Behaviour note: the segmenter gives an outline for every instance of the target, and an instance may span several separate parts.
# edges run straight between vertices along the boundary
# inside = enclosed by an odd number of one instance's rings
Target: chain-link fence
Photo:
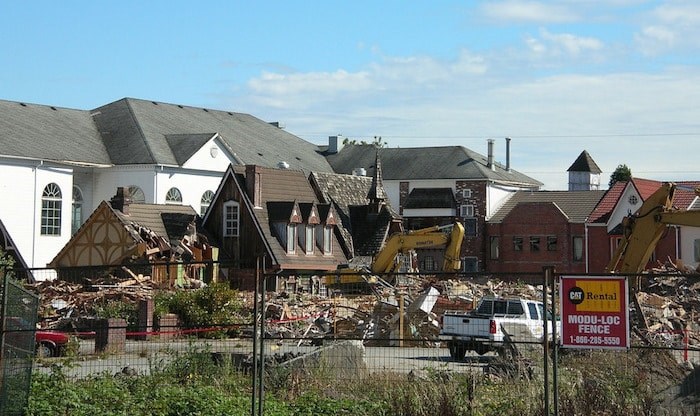
[[[284,407],[308,406],[320,415],[351,409],[356,414],[606,414],[666,414],[691,415],[700,412],[700,379],[694,368],[699,360],[696,311],[700,287],[697,276],[655,274],[629,280],[630,348],[617,349],[593,348],[561,348],[551,340],[561,334],[559,278],[555,273],[494,275],[490,274],[372,276],[365,274],[337,276],[277,274],[264,275],[254,270],[228,272],[227,279],[186,286],[169,279],[156,283],[146,272],[120,269],[123,274],[98,272],[100,277],[40,282],[28,287],[41,295],[40,325],[70,333],[71,340],[58,357],[37,358],[34,369],[36,383],[57,377],[71,381],[71,390],[105,376],[111,380],[158,379],[158,386],[187,387],[188,394],[219,389],[235,378],[237,389],[220,393],[228,397],[242,394],[245,404],[230,414],[266,414]],[[132,414],[158,414],[159,403],[132,402]],[[217,401],[212,399],[198,409],[206,415],[206,407]],[[181,281],[195,281],[185,272]],[[114,403],[114,414],[119,414],[120,403]],[[180,397],[180,406],[193,400]],[[238,275],[247,283],[232,282]],[[65,277],[66,269],[55,273]]]
[[[33,362],[35,353],[35,334],[37,317],[38,297],[34,294],[24,289],[21,284],[2,271],[2,331],[1,335],[0,380],[0,415],[23,415],[29,395]]]

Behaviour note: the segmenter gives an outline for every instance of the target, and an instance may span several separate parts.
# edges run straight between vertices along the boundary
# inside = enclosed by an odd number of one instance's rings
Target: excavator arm
[[[680,225],[700,227],[700,211],[682,211],[672,206],[673,196],[677,189],[685,189],[673,183],[665,183],[645,201],[637,212],[624,218],[622,223],[623,237],[621,242],[606,268],[606,272],[633,273],[639,273],[644,269],[659,241],[665,232],[668,225]],[[700,197],[700,188],[689,189]]]
[[[396,268],[396,258],[398,254],[420,248],[440,247],[445,245],[445,261],[443,266],[443,270],[448,271],[460,270],[460,264],[459,255],[464,234],[464,228],[461,223],[457,222],[448,226],[436,226],[408,232],[409,233],[398,233],[391,236],[382,249],[375,257],[371,268],[372,272],[377,274],[394,272]],[[444,231],[451,228],[451,232],[449,234]]]
[[[378,279],[368,275],[390,274],[396,271],[399,266],[397,259],[398,255],[415,249],[437,247],[445,247],[444,256],[443,271],[453,272],[461,269],[460,255],[461,247],[465,232],[464,227],[461,223],[456,222],[450,225],[429,227],[423,229],[393,234],[387,241],[383,247],[374,257],[369,269],[340,268],[333,274],[329,274],[324,277],[324,282],[327,286],[359,284],[365,282],[371,282]]]

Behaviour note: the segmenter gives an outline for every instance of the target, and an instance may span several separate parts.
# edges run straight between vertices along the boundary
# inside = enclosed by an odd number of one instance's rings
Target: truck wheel
[[[448,347],[450,355],[453,360],[459,361],[463,360],[466,354],[466,348],[464,344],[460,343],[453,342],[449,342]]]
[[[486,345],[479,343],[475,343],[473,350],[479,355],[483,355],[490,351],[490,350]]]

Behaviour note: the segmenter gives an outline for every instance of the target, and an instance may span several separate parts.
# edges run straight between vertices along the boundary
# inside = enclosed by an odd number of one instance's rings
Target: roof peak
[[[566,170],[569,172],[588,172],[598,174],[602,173],[602,171],[587,151],[584,149],[571,166]]]

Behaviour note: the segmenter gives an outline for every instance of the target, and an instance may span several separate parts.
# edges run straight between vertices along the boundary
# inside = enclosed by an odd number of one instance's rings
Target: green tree
[[[629,181],[632,177],[632,173],[629,167],[625,164],[620,164],[611,175],[609,183],[609,187],[613,185],[615,182],[622,181]]]

